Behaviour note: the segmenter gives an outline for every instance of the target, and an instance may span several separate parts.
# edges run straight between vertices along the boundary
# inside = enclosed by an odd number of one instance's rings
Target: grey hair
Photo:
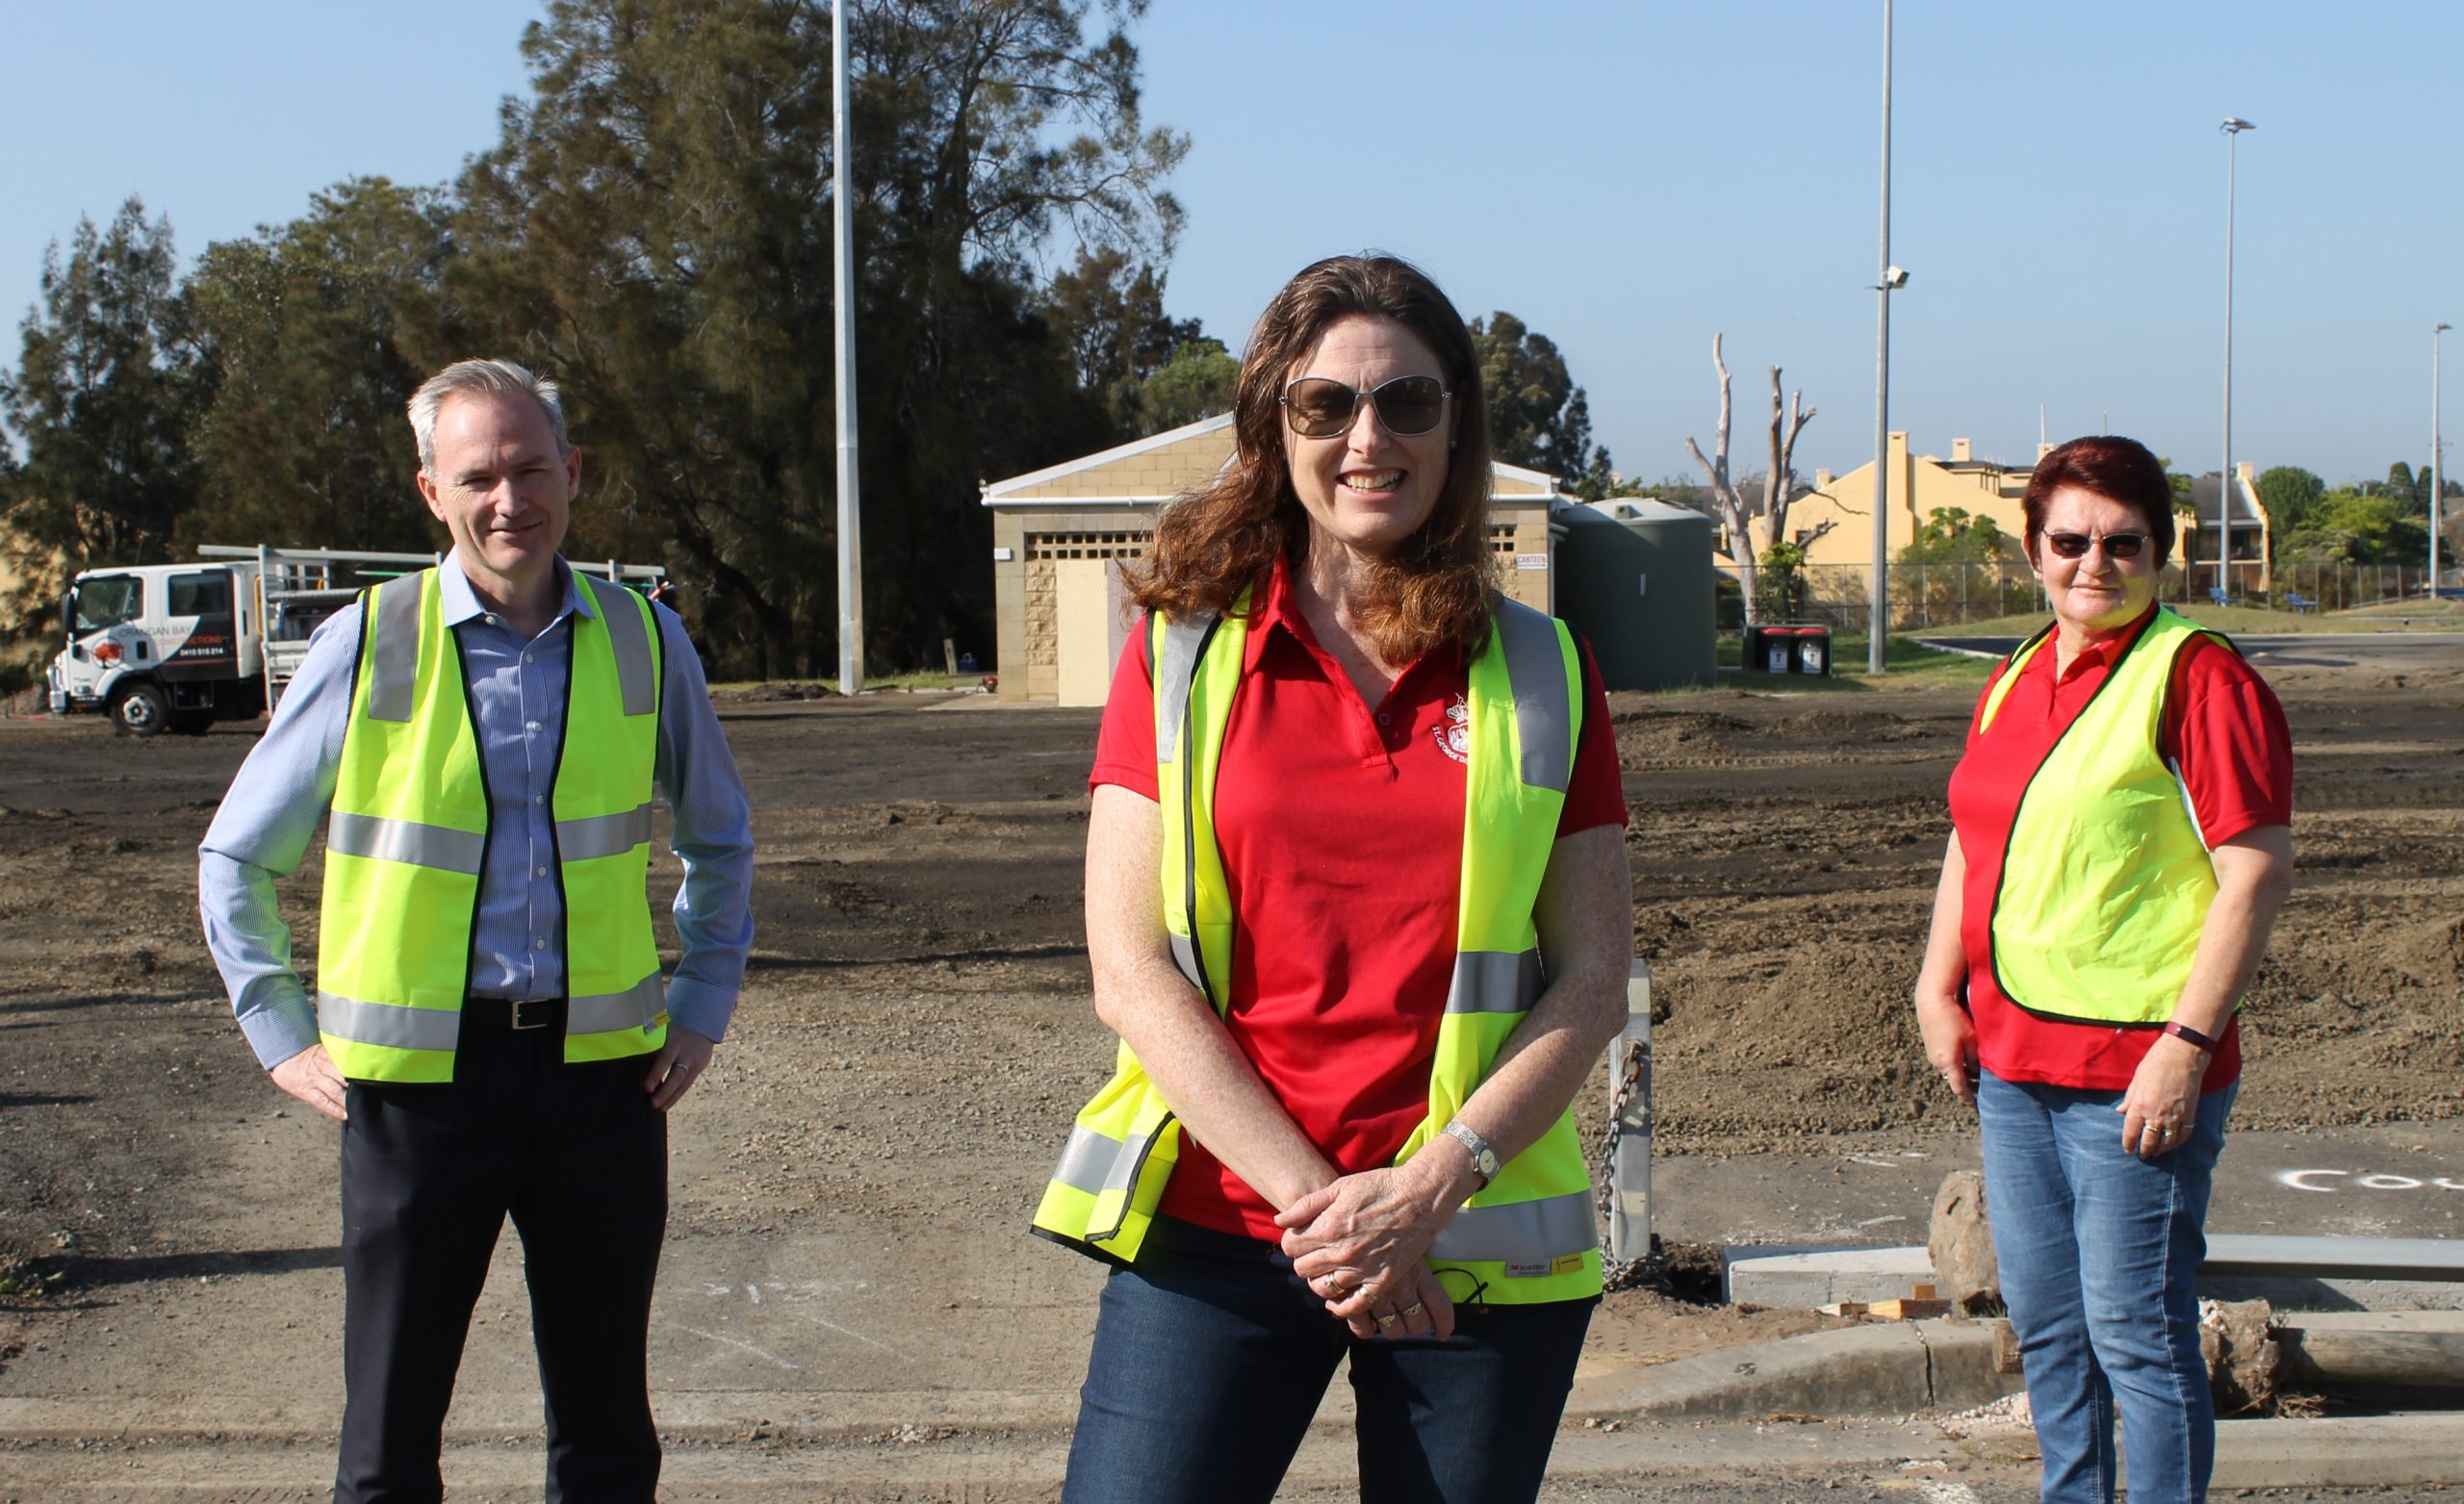
[[[471,359],[449,365],[423,383],[408,400],[407,414],[415,434],[422,472],[433,475],[435,468],[435,429],[438,414],[447,397],[457,395],[504,395],[523,392],[540,402],[561,455],[570,450],[557,383],[540,377],[519,364],[503,359]]]

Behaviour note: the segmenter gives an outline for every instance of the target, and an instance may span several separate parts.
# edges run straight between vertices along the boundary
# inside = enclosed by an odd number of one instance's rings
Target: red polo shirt
[[[1467,769],[1447,733],[1468,692],[1468,662],[1455,647],[1437,649],[1407,667],[1373,712],[1313,633],[1291,596],[1286,567],[1277,565],[1245,639],[1245,669],[1228,716],[1216,794],[1216,836],[1224,859],[1236,916],[1225,1028],[1306,1136],[1345,1174],[1388,1164],[1425,1114],[1428,1075],[1455,948]],[[1152,676],[1142,627],[1123,653],[1109,696],[1091,780],[1157,799]],[[1272,1207],[1188,1135],[1161,1211],[1219,1231],[1275,1240]],[[1626,822],[1613,730],[1604,695],[1585,649],[1583,718],[1559,834]]]
[[[2124,632],[2083,650],[2057,678],[2055,651],[2048,647],[2032,655],[1987,730],[1976,722],[2006,668],[1997,668],[1972,716],[1964,755],[1949,780],[1949,803],[1965,862],[1961,934],[1969,964],[1967,1001],[1976,1024],[1981,1063],[2000,1078],[2096,1090],[2124,1090],[2160,1032],[2051,1020],[2026,1013],[1999,991],[1990,963],[1989,921],[2008,833],[2028,779],[2103,683],[2121,650],[2152,622],[2155,607]],[[2184,648],[2175,659],[2159,741],[2160,755],[2176,768],[2209,849],[2257,827],[2291,824],[2292,745],[2283,708],[2262,677],[2237,653],[2203,636]],[[2203,1080],[2203,1091],[2218,1090],[2238,1079],[2241,1060],[2238,1019],[2226,1026]]]

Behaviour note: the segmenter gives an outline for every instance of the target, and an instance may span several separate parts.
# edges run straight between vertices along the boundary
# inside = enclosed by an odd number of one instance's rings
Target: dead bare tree
[[[1759,622],[1758,593],[1758,547],[1753,521],[1759,515],[1765,523],[1761,543],[1784,541],[1786,513],[1795,494],[1792,482],[1792,455],[1798,438],[1816,411],[1803,404],[1801,389],[1783,406],[1780,366],[1770,367],[1772,411],[1769,432],[1770,460],[1759,508],[1750,505],[1732,476],[1729,459],[1732,413],[1732,380],[1723,357],[1723,336],[1715,331],[1712,353],[1721,394],[1714,458],[1707,458],[1698,443],[1689,435],[1686,446],[1708,478],[1714,515],[1720,521],[1728,541],[1728,551],[1737,566],[1747,621]]]

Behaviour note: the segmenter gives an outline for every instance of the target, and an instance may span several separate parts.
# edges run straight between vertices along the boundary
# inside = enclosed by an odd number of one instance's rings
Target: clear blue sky
[[[1880,0],[1624,4],[1159,0],[1138,26],[1150,118],[1189,132],[1195,145],[1173,186],[1189,212],[1167,300],[1234,344],[1280,280],[1318,254],[1375,244],[1422,261],[1471,316],[1506,308],[1562,345],[1621,471],[1649,477],[1689,471],[1684,436],[1709,441],[1716,407],[1708,340],[1721,329],[1739,388],[1738,469],[1758,469],[1765,368],[1775,360],[1821,411],[1798,450],[1800,468],[1850,469],[1872,454]],[[2427,455],[2430,323],[2464,320],[2457,105],[2435,91],[2464,55],[2464,7],[2443,2],[1898,0],[1892,255],[1912,276],[1893,304],[1892,421],[1925,452],[1969,435],[1981,455],[2025,461],[2043,422],[2056,440],[2111,423],[2197,472],[2220,457],[2225,145],[2216,123],[2242,115],[2236,303],[2235,455],[2261,465],[2304,464],[2337,482]],[[276,0],[227,10],[163,3],[0,0],[11,79],[0,94],[0,307],[13,323],[35,297],[43,244],[135,191],[174,222],[184,253],[302,212],[311,191],[355,172],[439,183],[495,138],[498,100],[527,86],[515,44],[529,9],[512,0],[439,0],[408,10]]]

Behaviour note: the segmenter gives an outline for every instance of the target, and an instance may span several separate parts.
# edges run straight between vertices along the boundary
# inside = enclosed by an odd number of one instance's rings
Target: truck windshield
[[[77,631],[82,632],[99,630],[134,620],[141,614],[143,579],[140,574],[89,578],[77,584],[75,617]]]

